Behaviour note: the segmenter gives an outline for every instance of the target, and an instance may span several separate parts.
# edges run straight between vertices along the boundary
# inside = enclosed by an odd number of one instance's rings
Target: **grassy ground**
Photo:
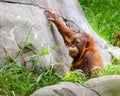
[[[22,67],[15,64],[17,63],[10,63],[0,69],[0,96],[2,95],[3,96],[29,96],[36,90],[42,87],[58,83],[64,81],[74,82],[83,83],[87,81],[88,80],[84,74],[80,72],[82,71],[78,70],[67,73],[64,77],[58,70],[54,71],[53,69],[41,69],[41,71],[34,70],[30,70],[24,67]],[[120,65],[115,65],[109,64],[107,68],[101,70],[99,73],[95,75],[91,75],[91,78],[96,77],[109,75],[114,74],[119,74],[120,76]]]
[[[0,96],[7,96],[5,95],[1,95],[7,93],[8,96],[31,96],[29,95],[33,93],[33,92],[39,88],[41,88],[41,87],[49,85],[58,83],[58,82],[62,81],[62,75],[58,72],[56,72],[50,69],[45,69],[40,72],[36,71],[37,70],[32,70],[32,71],[26,68],[18,66],[18,65],[14,63],[10,63],[8,64],[7,65],[0,69]]]
[[[110,43],[116,42],[115,41],[114,37],[113,39],[115,33],[119,32],[120,30],[120,12],[119,8],[120,2],[119,0],[78,0],[82,6],[83,9],[86,16],[88,20],[88,21],[92,27],[95,31],[96,32],[102,37]]]

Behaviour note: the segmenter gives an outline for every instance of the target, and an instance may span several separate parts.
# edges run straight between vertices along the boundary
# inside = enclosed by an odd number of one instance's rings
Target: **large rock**
[[[0,64],[4,64],[6,60],[7,54],[10,54],[14,56],[18,55],[19,47],[18,45],[22,46],[24,43],[30,29],[32,26],[32,30],[30,34],[28,42],[32,42],[36,49],[36,52],[39,53],[44,49],[47,48],[51,48],[52,46],[59,45],[61,49],[55,50],[45,57],[41,57],[41,62],[43,65],[46,64],[53,63],[56,61],[61,63],[65,62],[64,63],[69,66],[71,58],[68,56],[66,47],[65,46],[62,39],[58,33],[52,33],[52,31],[50,27],[47,19],[45,13],[44,15],[44,10],[34,6],[35,5],[27,5],[26,3],[28,2],[22,2],[26,0],[21,0],[22,4],[17,3],[13,3],[9,2],[9,3],[0,1],[0,11],[1,9],[0,16],[0,54]],[[33,54],[29,52],[24,54],[24,55],[28,56],[32,56]],[[11,0],[12,2],[16,0]],[[6,0],[4,1],[8,1],[10,0]],[[50,58],[52,57],[53,59]],[[29,2],[27,3],[29,4]],[[55,28],[54,30],[56,30]],[[26,23],[27,22],[29,23]]]
[[[36,91],[32,96],[100,96],[98,95],[93,91],[92,90],[77,83],[63,82],[62,83],[55,85],[47,87],[42,88]]]
[[[99,92],[100,96],[120,96],[120,75],[112,75],[108,76],[105,76],[97,78],[92,79],[87,82],[86,82],[85,86],[86,85],[97,92],[98,94]]]
[[[59,14],[65,17],[70,20],[75,21],[73,22],[79,26],[79,27],[78,27],[71,23],[71,28],[75,29],[75,30],[79,29],[84,31],[92,36],[97,44],[103,59],[104,64],[108,64],[109,63],[111,59],[111,55],[116,56],[112,54],[111,50],[108,51],[109,45],[101,38],[95,33],[89,25],[84,15],[83,11],[81,7],[76,0],[30,0],[0,0],[0,11],[1,9],[0,16],[0,62],[0,66],[4,64],[6,60],[6,58],[10,53],[13,57],[17,55],[19,50],[19,46],[23,45],[28,34],[27,35],[32,25],[32,30],[30,34],[28,42],[32,42],[33,43],[37,53],[38,53],[42,52],[40,51],[46,48],[50,48],[55,45],[59,45],[60,47],[61,48],[53,51],[48,55],[43,58],[42,56],[41,59],[41,64],[45,65],[48,64],[54,63],[56,62],[63,63],[67,66],[69,66],[71,61],[71,59],[68,54],[67,49],[65,46],[63,41],[55,26],[49,22],[48,22],[46,14],[44,12],[44,8],[49,7],[55,10]],[[33,53],[29,52],[24,54],[26,58],[27,57],[34,55]],[[40,7],[34,5],[38,4]],[[118,55],[117,55],[119,58],[120,54]],[[28,60],[29,62],[29,58],[27,58]]]
[[[120,75],[112,75],[110,76],[105,76],[97,78],[92,79],[88,81],[83,85],[76,83],[64,82],[54,85],[42,88],[33,93],[33,95],[31,96],[120,96]]]

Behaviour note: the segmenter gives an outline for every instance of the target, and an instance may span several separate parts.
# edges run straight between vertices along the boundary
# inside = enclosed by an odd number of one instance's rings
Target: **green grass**
[[[120,12],[119,8],[120,2],[119,0],[78,0],[82,6],[83,9],[86,16],[88,20],[88,21],[92,27],[95,31],[96,32],[103,38],[109,42],[110,43],[112,43],[116,40],[113,38],[115,34],[116,33],[120,31]]]
[[[112,75],[120,75],[120,59],[118,60],[114,58],[113,58],[111,62],[109,62],[111,63],[107,65],[107,67],[101,70],[100,71],[97,75],[97,76],[101,76]]]
[[[69,72],[68,72],[63,79],[63,81],[76,82],[83,83],[87,81],[86,75],[81,71],[83,70],[77,70]]]
[[[11,64],[6,65],[6,66],[1,69],[0,70],[0,88],[4,89],[8,94],[10,96],[14,95],[12,94],[17,94],[15,95],[19,94],[23,95],[23,96],[29,92],[30,94],[34,89],[34,85],[32,88],[32,84],[36,83],[35,82],[35,79],[37,75],[24,68],[17,66],[11,63]]]
[[[8,54],[8,58],[7,62],[4,67],[3,66],[0,70],[0,96],[3,92],[8,94],[8,96],[27,96],[31,95],[33,92],[39,88],[49,85],[55,84],[58,83],[63,80],[63,76],[61,72],[59,70],[58,66],[61,66],[58,64],[52,65],[48,67],[46,65],[42,68],[43,67],[39,67],[39,70],[36,69],[36,65],[38,68],[38,64],[40,64],[40,58],[43,56],[49,55],[51,51],[55,50],[55,49],[60,47],[58,46],[54,46],[51,48],[47,48],[43,49],[40,53],[36,54],[33,49],[33,44],[28,42],[26,42],[23,47],[19,47],[21,48],[19,53],[17,57],[15,58],[11,56],[13,55]],[[28,50],[33,52],[34,54],[30,59],[32,66],[31,70],[30,68],[29,70],[24,64],[20,63],[19,59],[21,58],[21,54],[23,54],[24,50]],[[27,63],[25,60],[24,63]],[[57,70],[56,68],[57,66]]]
[[[55,84],[63,80],[61,79],[63,78],[60,72],[56,71],[55,71],[52,69],[46,69],[42,70],[41,68],[41,72],[37,71],[32,71],[26,68],[18,66],[17,65],[13,63],[10,63],[4,66],[4,67],[0,69],[0,89],[5,90],[8,95],[9,96],[13,96],[14,94],[18,96],[28,96],[33,93],[33,92],[39,88],[43,87],[44,86]]]

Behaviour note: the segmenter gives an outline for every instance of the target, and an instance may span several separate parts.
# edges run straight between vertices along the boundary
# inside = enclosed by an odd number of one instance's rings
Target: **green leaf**
[[[30,20],[26,20],[25,22],[26,26],[28,23],[29,25],[31,21]]]
[[[60,48],[60,46],[56,45],[52,47],[52,50]]]
[[[44,51],[43,49],[40,55],[41,56],[48,55],[49,54],[49,50],[48,49],[44,49]]]

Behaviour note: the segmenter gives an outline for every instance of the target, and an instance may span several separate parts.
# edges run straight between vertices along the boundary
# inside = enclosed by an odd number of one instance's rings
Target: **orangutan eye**
[[[79,44],[78,40],[76,43],[77,44]]]
[[[71,44],[73,45],[74,43],[72,40]]]

